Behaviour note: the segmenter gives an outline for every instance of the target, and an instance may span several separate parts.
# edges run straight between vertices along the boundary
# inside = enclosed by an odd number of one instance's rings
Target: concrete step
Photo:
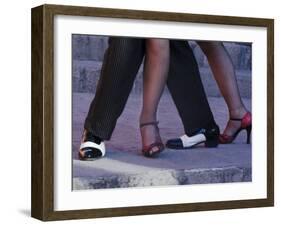
[[[73,190],[116,188],[137,187],[156,186],[186,185],[197,184],[224,183],[237,182],[247,182],[251,181],[251,154],[247,145],[240,144],[236,145],[222,145],[216,149],[197,148],[193,150],[174,150],[166,149],[158,159],[149,159],[137,154],[124,152],[117,150],[107,150],[107,157],[94,161],[84,161],[74,160],[73,164],[75,169],[73,177]]]

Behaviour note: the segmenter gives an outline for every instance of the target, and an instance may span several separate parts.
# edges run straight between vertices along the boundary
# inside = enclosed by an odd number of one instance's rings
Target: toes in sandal
[[[144,147],[142,150],[143,155],[146,157],[155,157],[164,150],[164,146],[162,142],[156,142],[152,144],[147,147]],[[156,146],[157,150],[158,151],[153,150]]]
[[[143,155],[146,157],[155,157],[161,152],[164,150],[164,144],[163,144],[159,135],[156,135],[155,138],[156,138],[156,142],[153,143],[148,146],[144,146],[142,150]],[[140,125],[140,128],[143,128],[145,126],[150,126],[150,125],[154,126],[155,129],[157,134],[159,134],[158,121],[154,122],[142,123]],[[157,150],[156,151],[153,149],[157,148]]]
[[[95,136],[91,133],[85,130],[82,137],[82,141],[80,147],[78,155],[80,160],[82,160],[89,161],[98,159],[104,156],[105,154],[105,146],[103,141],[99,138]]]

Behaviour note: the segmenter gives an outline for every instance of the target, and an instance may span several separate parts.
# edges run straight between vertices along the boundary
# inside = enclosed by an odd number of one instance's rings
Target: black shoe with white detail
[[[206,129],[204,128],[199,129],[198,131],[193,134],[189,136],[185,134],[179,138],[167,140],[166,147],[172,149],[186,149],[191,148],[199,144],[200,144],[204,143],[206,148],[207,147],[212,148],[217,147],[219,142],[218,138],[220,133],[219,128],[216,124],[210,128]]]
[[[99,137],[95,136],[91,133],[85,130],[83,133],[82,140],[79,151],[78,155],[80,160],[84,160],[89,161],[98,159],[104,156],[105,154],[105,145],[104,143]]]

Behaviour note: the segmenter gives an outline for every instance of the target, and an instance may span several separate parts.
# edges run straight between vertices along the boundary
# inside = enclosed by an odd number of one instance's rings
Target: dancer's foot
[[[105,154],[105,147],[104,143],[100,138],[85,130],[84,131],[82,137],[80,148],[78,154],[80,160],[94,160],[103,157]]]
[[[140,130],[142,138],[142,152],[144,156],[149,157],[154,157],[164,150],[164,146],[163,144],[159,133],[158,122],[154,121],[152,122],[140,123]]]
[[[186,149],[191,148],[199,144],[204,143],[206,147],[213,148],[218,146],[219,131],[219,127],[217,125],[213,125],[213,126],[207,128],[203,128],[199,129],[196,133],[189,135],[189,136],[185,134],[179,138],[171,139],[167,141],[166,146],[167,147],[173,149]]]
[[[237,131],[241,126],[241,121],[237,120],[230,120],[228,121],[223,133],[224,135],[231,136],[237,132]],[[232,110],[229,112],[230,118],[237,119],[242,119],[244,116],[248,111],[243,107],[239,109]]]
[[[236,117],[238,118],[231,117],[228,122],[227,126],[223,134],[220,135],[219,139],[220,143],[225,144],[232,143],[240,132],[243,130],[246,130],[247,132],[247,139],[246,141],[249,145],[250,141],[250,137],[252,126],[252,117],[250,112],[246,112],[242,117]]]

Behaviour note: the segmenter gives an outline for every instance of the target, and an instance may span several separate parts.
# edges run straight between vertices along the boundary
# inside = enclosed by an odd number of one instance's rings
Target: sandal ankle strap
[[[140,128],[145,127],[143,126],[153,125],[157,126],[159,123],[159,121],[154,121],[150,122],[140,123]]]
[[[228,120],[237,121],[242,121],[243,118],[239,119],[240,118],[231,118]]]
[[[241,121],[249,114],[251,113],[247,112],[246,112],[244,116],[241,118],[230,118],[230,120],[235,121]]]

